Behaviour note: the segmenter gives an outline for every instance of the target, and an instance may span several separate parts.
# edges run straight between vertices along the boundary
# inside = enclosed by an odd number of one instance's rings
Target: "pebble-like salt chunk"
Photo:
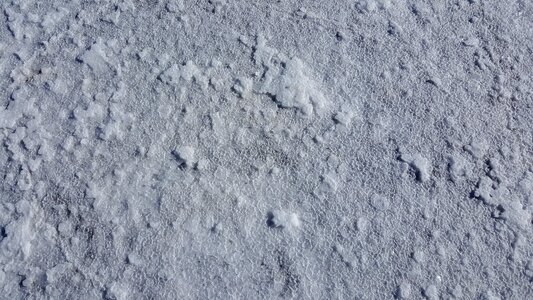
[[[434,285],[430,285],[424,290],[424,294],[428,299],[433,300],[435,300],[439,298],[438,295],[438,290],[436,286]]]
[[[101,41],[99,41],[91,46],[91,47],[80,56],[80,60],[89,66],[95,73],[100,74],[105,73],[110,71],[103,45]]]
[[[407,163],[416,171],[417,175],[417,179],[422,182],[429,180],[431,171],[431,167],[428,159],[424,157],[417,153],[412,155],[408,154],[402,154],[401,156],[401,160]]]
[[[275,96],[275,100],[281,107],[288,108],[295,108],[301,111],[304,115],[309,116],[315,111],[324,107],[326,103],[326,99],[321,91],[317,88],[317,84],[308,77],[306,68],[301,60],[297,58],[293,58],[288,61],[285,68],[278,75],[272,74],[267,74],[267,79],[261,88],[262,93],[273,95]]]
[[[181,74],[180,75],[180,70],[178,65],[174,64],[169,68],[162,74],[161,73],[160,78],[164,83],[171,84],[178,84]]]
[[[406,282],[402,282],[398,287],[397,293],[397,297],[400,299],[409,299],[411,296],[411,284],[410,284]]]
[[[250,95],[252,91],[253,85],[253,80],[249,78],[239,78],[233,88],[242,98],[248,98]]]
[[[193,147],[189,146],[180,146],[172,152],[176,158],[184,163],[189,167],[190,167],[196,163],[196,159],[195,150]]]
[[[341,111],[335,114],[334,119],[336,122],[341,124],[347,126],[349,125],[354,115],[352,111],[344,110]]]
[[[301,223],[299,217],[296,213],[284,211],[285,210],[274,210],[269,213],[268,218],[268,224],[270,227],[292,229],[300,227]]]
[[[181,76],[185,81],[190,82],[193,78],[194,77],[199,75],[200,73],[200,71],[196,65],[191,61],[187,61],[185,65],[183,67],[181,71]]]

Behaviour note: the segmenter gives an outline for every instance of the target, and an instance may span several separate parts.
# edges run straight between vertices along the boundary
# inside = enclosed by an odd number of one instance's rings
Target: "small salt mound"
[[[402,299],[409,299],[411,296],[412,292],[411,284],[410,284],[406,282],[403,282],[398,286],[396,294],[397,298]]]
[[[44,16],[42,20],[41,25],[45,30],[47,32],[51,32],[56,26],[69,12],[68,10],[64,8],[60,8],[60,9],[48,12]]]
[[[191,83],[193,79],[201,88],[205,90],[208,85],[208,79],[203,73],[198,66],[191,61],[187,61],[185,65],[181,66],[181,67],[176,64],[174,64],[165,71],[160,75],[159,74],[159,79],[163,82],[170,85],[177,85],[182,78],[186,83]]]
[[[521,229],[526,230],[528,229],[531,223],[532,219],[532,215],[529,211],[525,209],[519,201],[513,201],[507,204],[503,204],[503,212],[501,217],[505,220],[516,226]]]
[[[307,71],[303,62],[299,58],[294,58],[289,60],[279,74],[274,74],[276,68],[269,68],[265,81],[262,86],[260,92],[265,94],[269,94],[275,96],[275,100],[282,108],[295,108],[301,111],[304,115],[309,116],[315,111],[320,109],[325,106],[326,100],[324,96],[320,90],[316,88],[317,84],[307,76]]]
[[[10,102],[7,109],[0,107],[0,128],[13,128],[18,120],[22,117],[22,109],[19,107],[21,106],[19,102]]]
[[[98,137],[103,140],[110,140],[115,139],[121,140],[123,139],[128,128],[134,119],[132,115],[128,113],[125,113],[122,105],[115,104],[111,104],[109,109],[111,118],[106,124],[99,126],[99,130]]]
[[[389,9],[391,6],[391,1],[389,0],[362,0],[357,2],[356,6],[361,10],[367,12],[371,12],[375,11],[379,9]]]
[[[264,67],[265,71],[260,82],[254,86],[254,92],[261,94],[267,95],[272,98],[281,108],[297,108],[303,115],[309,116],[326,105],[326,100],[317,83],[310,75],[311,73],[304,63],[297,57],[289,58],[285,55],[277,50],[266,45],[266,39],[259,35],[253,56],[256,65]]]
[[[0,129],[7,128],[14,128],[19,119],[24,115],[31,115],[35,116],[37,112],[34,107],[35,99],[27,96],[27,92],[23,89],[17,89],[12,95],[13,101],[9,102],[7,109],[0,106]]]
[[[169,12],[173,13],[177,13],[182,11],[185,9],[185,5],[184,0],[171,0],[166,4],[166,8]]]
[[[479,140],[474,140],[468,145],[464,146],[464,149],[471,154],[474,158],[479,159],[480,159],[484,156],[488,149],[488,145],[485,141]]]
[[[35,207],[28,202],[23,200],[18,202],[16,205],[17,212],[20,216],[18,219],[6,225],[5,228],[7,236],[2,241],[0,244],[0,257],[5,258],[12,258],[21,254],[23,259],[25,259],[31,254],[32,242],[36,235],[36,230],[40,221],[40,216]]]
[[[434,285],[429,285],[424,291],[424,296],[428,299],[432,300],[433,299],[439,299],[439,295],[437,287]]]
[[[407,154],[402,154],[401,156],[401,160],[407,163],[415,170],[417,175],[417,179],[422,182],[429,180],[431,171],[430,168],[431,167],[429,162],[427,158],[423,157],[419,154],[417,154],[419,153],[411,155]]]
[[[89,66],[94,73],[98,74],[102,74],[107,73],[111,71],[111,69],[107,61],[107,57],[105,51],[104,46],[101,41],[99,41],[91,46],[89,50],[85,51],[80,57],[81,61]]]
[[[471,171],[472,167],[467,160],[457,153],[456,155],[449,157],[449,170],[451,177],[454,182],[457,182],[460,178],[465,177],[469,178]]]
[[[193,148],[189,146],[180,146],[172,152],[173,154],[179,162],[184,164],[188,167],[191,167],[197,162],[194,148]]]
[[[160,78],[164,83],[169,84],[175,85],[179,83],[180,75],[180,70],[178,65],[174,64],[168,69],[160,75]]]
[[[336,113],[334,117],[334,121],[345,126],[348,126],[351,122],[352,119],[354,115],[353,111],[351,111],[346,109],[344,110],[339,111],[341,112]]]
[[[181,76],[185,81],[189,82],[194,78],[198,79],[199,76],[201,76],[201,72],[199,68],[191,61],[187,61],[187,62],[183,67],[181,71]]]
[[[123,284],[118,282],[114,282],[110,287],[106,289],[106,295],[112,296],[115,299],[120,300],[124,300],[129,299],[132,297],[129,293],[130,288],[127,286]]]
[[[268,226],[273,228],[290,229],[295,229],[300,227],[300,221],[298,215],[295,213],[291,213],[286,211],[278,210],[274,210],[269,212],[267,222]]]
[[[239,78],[236,82],[233,88],[235,92],[239,94],[241,98],[248,98],[250,95],[252,91],[253,85],[253,80],[249,78]]]
[[[253,57],[256,64],[256,65],[261,66],[270,66],[274,57],[278,55],[279,53],[276,49],[269,47],[266,45],[267,41],[266,38],[261,35],[257,37],[257,43]]]

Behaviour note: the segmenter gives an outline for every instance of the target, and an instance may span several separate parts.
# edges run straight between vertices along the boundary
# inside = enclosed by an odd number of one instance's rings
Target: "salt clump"
[[[298,215],[295,213],[290,213],[286,211],[278,210],[273,210],[268,214],[268,218],[267,222],[269,226],[274,228],[291,229],[295,229],[300,227],[300,221]]]

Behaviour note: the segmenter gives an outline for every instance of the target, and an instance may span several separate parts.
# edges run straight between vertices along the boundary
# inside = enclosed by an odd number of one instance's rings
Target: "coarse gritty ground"
[[[132,0],[61,1],[1,0],[0,60],[0,299],[533,299],[533,2],[526,0],[348,0],[322,1],[272,0],[253,1],[235,0]]]

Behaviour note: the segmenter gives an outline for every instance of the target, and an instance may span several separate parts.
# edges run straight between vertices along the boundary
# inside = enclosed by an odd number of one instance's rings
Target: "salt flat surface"
[[[0,299],[533,299],[533,2],[525,0],[339,0],[331,1],[153,0],[59,1],[1,0],[0,58]]]

